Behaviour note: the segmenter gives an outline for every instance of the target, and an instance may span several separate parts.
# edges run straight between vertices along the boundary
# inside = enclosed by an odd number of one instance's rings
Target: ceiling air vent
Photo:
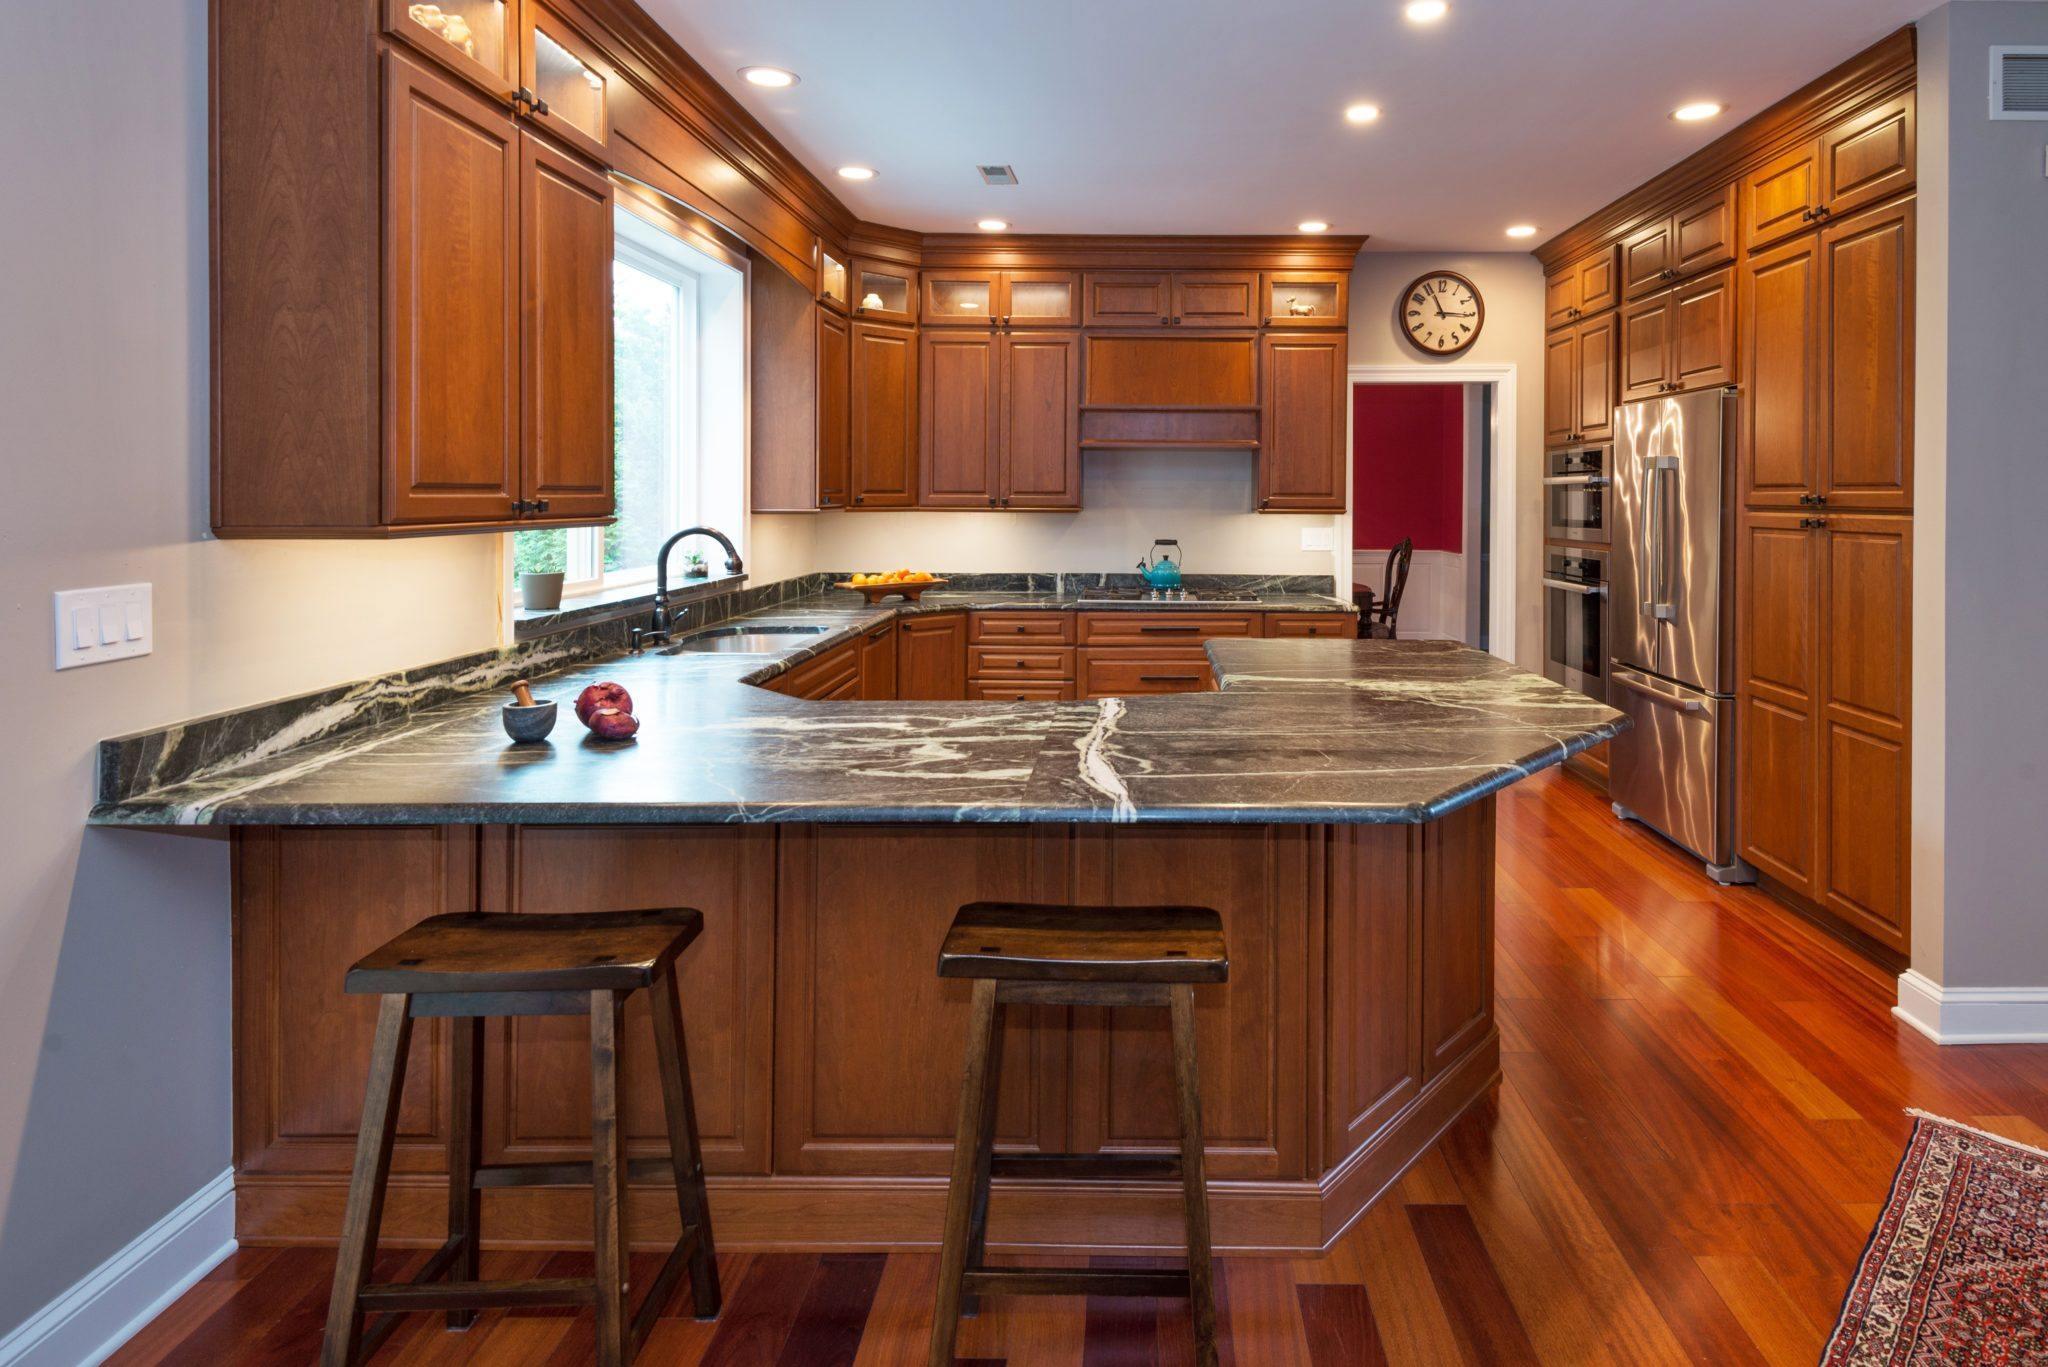
[[[1991,48],[1990,97],[1990,117],[1995,120],[2004,119],[2048,120],[2048,46],[1995,46]]]
[[[982,165],[977,168],[982,180],[990,186],[1013,186],[1019,183],[1014,168],[1008,165]]]

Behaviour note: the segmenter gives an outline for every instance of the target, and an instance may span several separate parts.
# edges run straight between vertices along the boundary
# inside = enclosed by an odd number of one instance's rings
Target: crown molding
[[[1141,268],[1310,270],[1348,271],[1367,239],[1364,235],[1253,235],[927,234],[921,238],[923,263],[930,267],[1110,269]]]
[[[1532,250],[1548,272],[1630,234],[1710,190],[1726,184],[1860,109],[1913,87],[1916,80],[1916,29],[1908,24],[1625,195]]]

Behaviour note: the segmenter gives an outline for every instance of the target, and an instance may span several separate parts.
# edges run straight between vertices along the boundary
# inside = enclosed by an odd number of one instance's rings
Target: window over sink
[[[745,366],[746,275],[740,263],[700,248],[623,206],[615,212],[613,369],[616,521],[609,527],[534,530],[512,533],[512,573],[565,572],[565,595],[585,596],[654,581],[654,558],[669,533],[690,525],[712,525],[727,531],[745,556]],[[722,556],[688,544],[678,547],[670,566],[671,582],[683,579],[687,553],[707,556],[711,574],[723,573]]]

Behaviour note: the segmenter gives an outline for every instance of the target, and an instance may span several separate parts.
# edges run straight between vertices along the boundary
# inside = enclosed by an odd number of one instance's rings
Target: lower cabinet
[[[904,700],[959,700],[965,696],[967,614],[955,613],[914,614],[897,620],[897,647],[896,696]]]
[[[860,697],[865,700],[893,700],[898,696],[897,643],[897,626],[893,620],[884,622],[868,630],[856,647],[860,657]]]
[[[850,642],[797,665],[769,682],[768,687],[774,691],[801,698],[816,700],[844,700],[862,696],[863,647],[861,642]]]
[[[1741,851],[1768,879],[1849,929],[1901,954],[1909,952],[1909,785],[1911,519],[1887,514],[1802,516],[1754,511],[1747,515],[1741,538],[1739,802]]]
[[[1355,638],[1357,634],[1357,614],[1347,612],[1324,612],[1320,613],[1268,613],[1265,619],[1265,635],[1270,638],[1329,638],[1340,639]]]
[[[1077,625],[1077,688],[1080,698],[1207,691],[1215,686],[1204,643],[1215,638],[1258,638],[1265,633],[1262,613],[1138,612],[1134,611],[1079,613]]]

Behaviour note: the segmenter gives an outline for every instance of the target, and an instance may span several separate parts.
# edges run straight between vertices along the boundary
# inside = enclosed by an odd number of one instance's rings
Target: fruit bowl
[[[925,591],[944,586],[948,580],[936,579],[867,583],[857,584],[851,581],[840,581],[833,587],[861,593],[872,606],[893,595],[900,595],[910,602],[916,602]]]

